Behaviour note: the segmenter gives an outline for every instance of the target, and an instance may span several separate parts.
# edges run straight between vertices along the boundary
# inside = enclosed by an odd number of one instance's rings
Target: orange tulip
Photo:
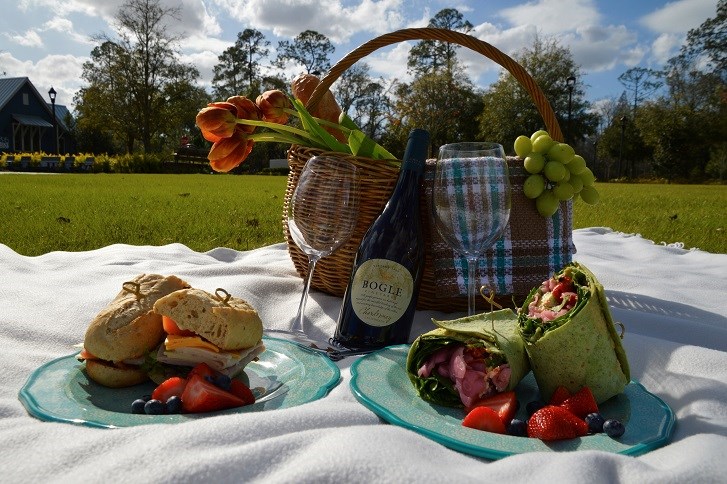
[[[196,117],[196,124],[200,129],[204,138],[213,143],[225,138],[231,137],[237,126],[237,120],[236,116],[237,108],[234,104],[226,102],[216,102],[209,104],[198,113]]]
[[[250,153],[255,142],[249,139],[245,134],[240,131],[235,131],[233,136],[219,140],[213,144],[208,155],[212,169],[218,172],[228,172],[242,163]]]
[[[227,102],[235,106],[237,118],[259,121],[261,120],[261,114],[259,108],[253,101],[243,96],[234,96],[227,99]],[[239,124],[237,129],[249,134],[254,132],[255,126]]]
[[[289,100],[285,94],[279,90],[268,90],[257,97],[256,102],[261,112],[263,120],[269,122],[281,124],[286,124],[289,118],[288,112],[284,112],[286,108],[293,108]]]

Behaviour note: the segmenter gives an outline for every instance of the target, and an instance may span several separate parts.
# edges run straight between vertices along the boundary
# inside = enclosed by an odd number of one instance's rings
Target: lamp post
[[[627,117],[623,115],[620,119],[621,125],[620,146],[619,153],[618,174],[618,178],[621,178],[622,163],[623,155],[624,136]]]
[[[571,142],[571,127],[572,105],[572,96],[576,80],[575,76],[571,75],[566,79],[566,83],[568,90],[569,94],[568,101],[568,116],[567,129],[566,142]]]
[[[56,115],[55,103],[57,93],[52,86],[48,92],[48,94],[52,104],[53,126],[53,133],[54,141],[53,145],[56,155],[59,152],[57,126]]]

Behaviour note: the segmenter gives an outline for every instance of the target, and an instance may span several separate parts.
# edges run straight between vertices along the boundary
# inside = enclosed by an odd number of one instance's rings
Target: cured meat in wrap
[[[588,385],[598,404],[622,392],[630,380],[629,364],[619,336],[615,328],[606,299],[603,287],[586,267],[577,263],[571,263],[530,292],[519,312],[519,331],[524,341],[534,376],[544,401],[548,401],[554,390],[561,384],[573,393]]]
[[[503,391],[512,390],[530,370],[523,342],[517,331],[517,315],[510,309],[480,314],[449,321],[433,321],[437,328],[418,337],[411,346],[407,361],[407,371],[410,379],[422,398],[434,404],[457,407],[469,407],[481,399]]]

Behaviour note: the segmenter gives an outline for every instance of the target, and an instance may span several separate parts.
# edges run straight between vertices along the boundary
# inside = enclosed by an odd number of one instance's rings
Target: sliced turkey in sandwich
[[[164,334],[161,316],[153,311],[153,307],[157,300],[178,290],[190,287],[188,283],[174,276],[164,276],[156,274],[142,274],[129,281],[123,283],[120,291],[107,307],[101,310],[91,322],[85,334],[83,349],[77,358],[85,363],[86,374],[92,380],[104,386],[116,388],[131,386],[148,380],[147,373],[142,367],[149,353],[154,352],[164,338]]]
[[[262,322],[254,308],[244,300],[230,296],[226,291],[218,288],[214,295],[200,289],[189,288],[174,292],[158,300],[154,305],[154,311],[162,317],[166,337],[158,350],[156,358],[158,362],[172,365],[192,367],[201,362],[207,363],[210,367],[231,377],[240,374],[245,366],[266,349],[262,343],[263,327]]]

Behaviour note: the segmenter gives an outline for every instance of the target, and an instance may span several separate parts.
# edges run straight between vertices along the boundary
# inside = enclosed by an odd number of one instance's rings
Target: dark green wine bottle
[[[351,276],[344,297],[333,341],[338,344],[355,349],[369,349],[408,342],[423,272],[425,248],[420,221],[420,195],[429,141],[429,132],[415,128],[410,133],[399,176],[392,194],[383,211],[370,227],[362,240],[353,263]]]

